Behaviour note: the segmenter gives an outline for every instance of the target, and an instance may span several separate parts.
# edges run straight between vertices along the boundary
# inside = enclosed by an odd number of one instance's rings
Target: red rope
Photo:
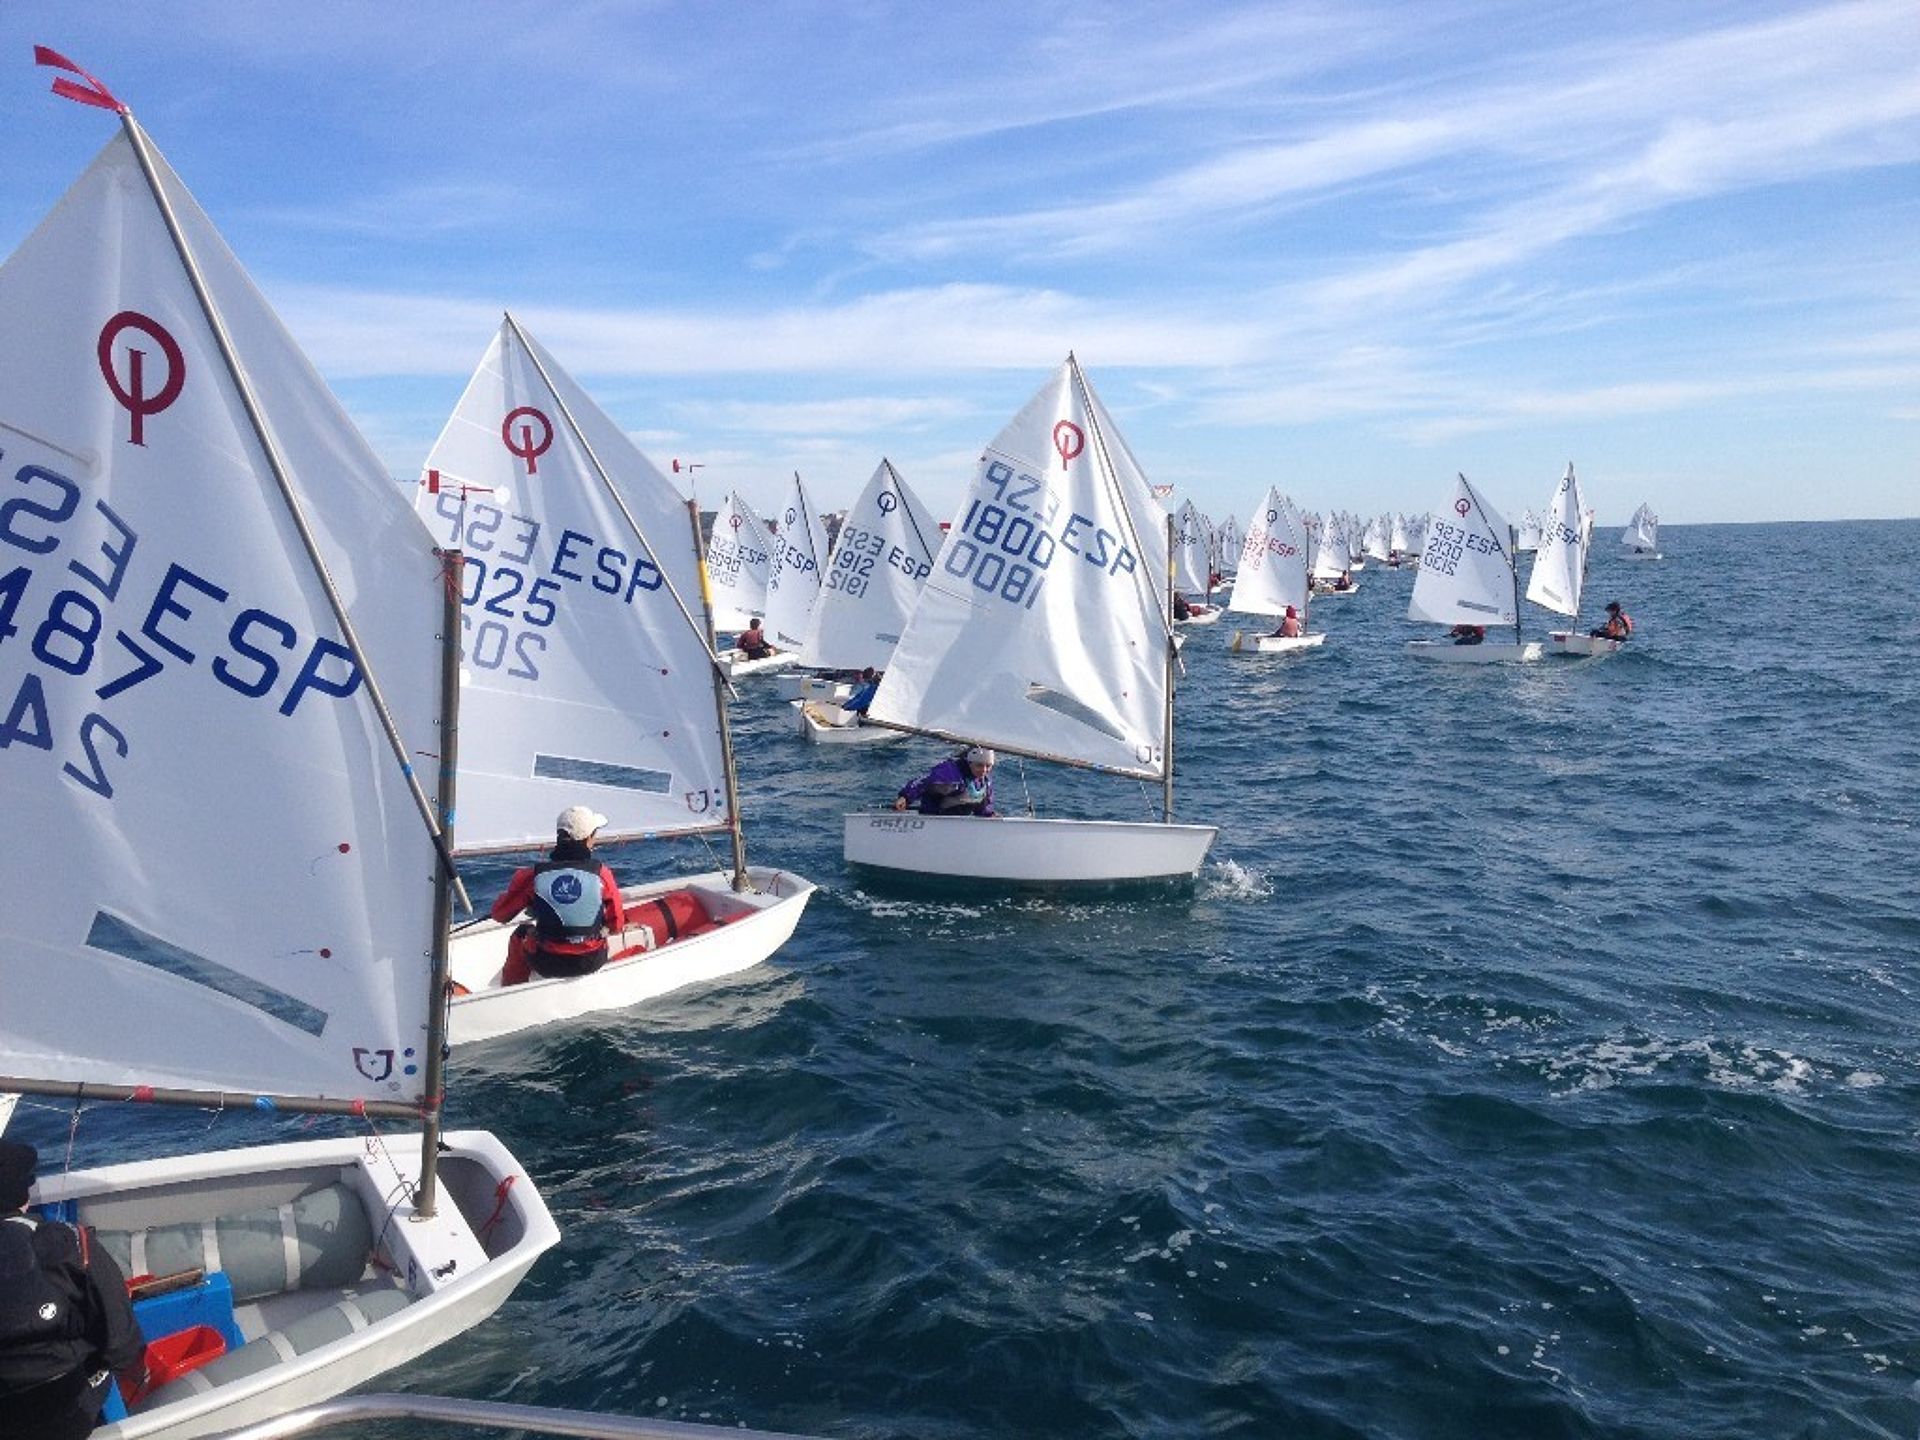
[[[509,1174],[497,1186],[495,1191],[496,1205],[489,1219],[478,1229],[477,1238],[484,1242],[503,1216],[507,1208],[509,1193],[518,1176]]]

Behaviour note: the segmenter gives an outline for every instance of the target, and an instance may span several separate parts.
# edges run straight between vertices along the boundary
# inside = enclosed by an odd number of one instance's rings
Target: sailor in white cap
[[[607,817],[582,804],[561,811],[556,820],[556,841],[546,861],[518,870],[491,910],[492,919],[505,925],[524,914],[530,918],[517,929],[510,943],[503,984],[517,984],[536,975],[545,978],[583,975],[597,971],[608,959],[607,935],[621,933],[626,922],[619,886],[610,868],[596,861],[591,852],[596,835],[608,822]]]

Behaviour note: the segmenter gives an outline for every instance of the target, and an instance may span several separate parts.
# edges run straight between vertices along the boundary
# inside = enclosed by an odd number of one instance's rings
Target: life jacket
[[[43,1235],[39,1223],[23,1215],[0,1220],[0,1397],[17,1394],[75,1373],[90,1360],[94,1350],[86,1337],[87,1319],[68,1291],[56,1283],[52,1268],[59,1263],[60,1237],[55,1229]],[[84,1231],[77,1231],[84,1267],[87,1242]]]
[[[580,942],[604,939],[604,894],[599,870],[571,862],[548,861],[536,865],[530,907],[538,937],[544,941]]]
[[[1622,639],[1633,634],[1634,624],[1632,618],[1626,611],[1621,610],[1616,614],[1622,628]]]

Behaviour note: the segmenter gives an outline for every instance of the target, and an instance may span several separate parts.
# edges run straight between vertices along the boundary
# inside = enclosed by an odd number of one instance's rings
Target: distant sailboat
[[[1648,504],[1642,503],[1631,518],[1620,539],[1626,559],[1660,560],[1662,556],[1658,547],[1659,519]]]
[[[747,628],[753,618],[765,615],[771,559],[771,532],[740,496],[729,491],[715,516],[706,551],[706,565],[713,598],[713,622],[716,632],[731,635]]]
[[[1099,772],[1162,781],[1162,821],[1133,822],[1017,817],[996,820],[895,812],[849,814],[845,819],[844,852],[848,864],[899,878],[961,879],[992,885],[1084,886],[1191,878],[1216,837],[1216,827],[1172,823],[1172,734],[1171,525],[1109,415],[1071,355],[988,447],[952,525],[940,562],[923,590],[870,713],[871,719],[926,735]]]
[[[822,591],[826,547],[824,530],[797,471],[781,514],[769,579],[765,628],[771,643],[800,663],[805,663],[804,651],[812,628],[812,614]]]
[[[1578,621],[1590,554],[1591,520],[1571,461],[1551,500],[1526,594],[1527,600]],[[1608,655],[1620,649],[1620,641],[1567,629],[1549,632],[1548,654],[1566,656]]]
[[[1484,631],[1491,625],[1513,626],[1512,643],[1487,639],[1458,643],[1448,640],[1417,640],[1408,642],[1407,651],[1416,658],[1453,663],[1479,663],[1539,660],[1543,652],[1539,642],[1522,642],[1519,621],[1519,590],[1510,529],[1461,474],[1449,513],[1431,518],[1408,610],[1408,619]]]
[[[1194,626],[1216,623],[1223,612],[1212,603],[1212,581],[1214,570],[1214,538],[1211,524],[1189,499],[1183,505],[1175,520],[1174,588],[1184,596],[1203,596],[1202,602],[1190,606],[1190,613],[1176,623]]]
[[[1325,633],[1306,634],[1309,588],[1304,521],[1291,500],[1271,486],[1249,521],[1231,608],[1237,612],[1279,618],[1292,607],[1302,629],[1300,636],[1284,636],[1258,631],[1234,630],[1228,648],[1235,654],[1280,654],[1316,648],[1325,642]]]

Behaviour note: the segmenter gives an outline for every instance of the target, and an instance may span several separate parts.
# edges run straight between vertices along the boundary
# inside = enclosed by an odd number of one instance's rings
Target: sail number
[[[842,591],[853,599],[864,595],[877,567],[897,570],[914,581],[922,580],[931,572],[931,566],[877,532],[849,525],[841,529],[827,579],[827,588]]]
[[[1098,567],[1110,577],[1138,572],[1138,556],[1115,535],[1091,517],[1070,511],[1061,523],[1062,499],[1041,480],[995,458],[983,470],[981,489],[993,491],[994,499],[976,496],[942,554],[942,570],[1010,603],[1031,610],[1054,561],[1061,553]]]
[[[463,657],[480,669],[505,670],[509,678],[539,680],[539,658],[548,649],[545,631],[551,628],[568,596],[588,589],[616,598],[631,607],[637,594],[659,590],[664,578],[651,560],[596,541],[592,534],[564,527],[549,559],[538,561],[535,553],[544,527],[539,520],[444,491],[436,498],[436,513],[449,524],[447,545],[463,551],[462,601]]]
[[[730,588],[735,584],[743,569],[750,569],[756,573],[763,571],[769,562],[769,554],[765,548],[749,544],[739,539],[728,539],[716,531],[707,555],[708,570],[716,577],[716,582]]]
[[[156,585],[147,579],[161,564],[134,566],[141,537],[103,498],[83,509],[80,485],[47,467],[29,464],[13,474],[14,489],[0,499],[0,648],[19,638],[24,648],[0,653],[20,657],[23,674],[0,683],[0,749],[67,750],[63,773],[103,799],[115,794],[108,759],[126,759],[132,746],[124,729],[104,713],[111,701],[160,675],[172,663],[193,668],[203,659],[216,683],[245,699],[278,698],[277,712],[290,717],[309,694],[345,699],[359,689],[361,674],[346,647],[323,636],[305,642],[289,620],[234,598],[230,585],[168,560]],[[69,527],[89,536],[74,542]]]
[[[1490,538],[1480,533],[1441,519],[1436,519],[1426,541],[1421,560],[1421,568],[1454,577],[1460,561],[1468,551],[1489,555],[1499,555],[1504,553]]]

